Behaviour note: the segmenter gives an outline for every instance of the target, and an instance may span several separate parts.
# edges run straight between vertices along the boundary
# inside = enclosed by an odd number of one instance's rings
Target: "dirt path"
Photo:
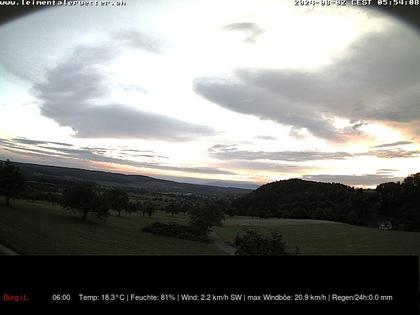
[[[1,244],[0,245],[0,255],[4,255],[15,256],[19,255],[18,253],[5,246]]]
[[[214,241],[215,245],[220,249],[230,255],[235,255],[236,249],[236,248],[223,241],[218,234],[213,231],[209,233],[209,238]]]

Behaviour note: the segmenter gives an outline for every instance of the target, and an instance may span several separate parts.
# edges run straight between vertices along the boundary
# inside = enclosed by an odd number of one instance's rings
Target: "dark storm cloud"
[[[141,37],[136,41],[136,34],[129,33],[125,36],[119,37],[120,47],[114,47],[107,43],[100,46],[80,46],[76,49],[71,57],[48,72],[45,81],[34,86],[34,90],[41,103],[41,114],[54,120],[62,126],[69,126],[76,132],[75,136],[83,138],[134,138],[185,141],[195,137],[214,134],[211,128],[190,123],[158,114],[142,111],[127,105],[106,101],[111,92],[108,83],[108,77],[100,70],[101,66],[113,60],[117,55],[119,50],[127,47],[131,48],[135,45],[141,47],[148,45]]]
[[[247,23],[244,22],[240,23],[234,23],[223,26],[223,30],[230,31],[237,31],[242,32],[246,35],[245,40],[246,42],[253,43],[255,42],[258,36],[264,32],[257,24],[253,23]]]
[[[81,161],[85,161],[109,163],[158,170],[165,170],[192,173],[207,174],[213,174],[234,175],[235,173],[230,171],[221,169],[214,167],[174,166],[151,161],[136,161],[113,157],[105,155],[111,153],[118,153],[118,149],[90,148],[50,147],[43,144],[43,141],[39,141],[28,139],[27,143],[16,142],[15,140],[0,139],[0,148],[7,151],[18,154],[22,153],[37,157],[44,157],[46,163],[51,157],[55,162],[57,158],[62,158],[63,161],[68,159]],[[156,158],[161,156],[149,154],[149,158]],[[48,144],[52,142],[44,142]]]
[[[388,143],[375,146],[371,147],[374,148],[380,148],[393,147],[403,145],[413,144],[413,142],[409,141],[400,141],[398,142]]]
[[[339,183],[354,186],[375,186],[381,183],[388,182],[392,182],[401,180],[403,178],[395,177],[391,175],[379,175],[375,174],[357,175],[333,175],[320,174],[316,175],[305,175],[301,177],[306,180],[307,180],[332,183],[330,182]]]
[[[420,47],[420,38],[418,34],[404,26],[400,25],[382,32],[365,35],[351,45],[343,55],[321,70],[312,72],[297,70],[253,69],[236,69],[237,80],[226,80],[219,78],[202,77],[194,80],[193,87],[196,93],[221,106],[237,112],[254,115],[263,119],[267,119],[298,128],[305,128],[315,136],[333,141],[341,141],[350,140],[361,133],[357,129],[369,121],[400,122],[420,137],[420,105],[420,65],[418,58]],[[353,121],[353,128],[339,129],[334,126],[330,118],[332,116],[344,117]]]

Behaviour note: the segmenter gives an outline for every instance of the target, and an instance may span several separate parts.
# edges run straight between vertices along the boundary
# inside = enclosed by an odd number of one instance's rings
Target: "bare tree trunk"
[[[6,206],[9,207],[10,203],[10,197],[8,196],[6,196]]]
[[[87,213],[87,211],[83,211],[83,214],[81,219],[84,220],[86,220],[87,216],[88,211]]]

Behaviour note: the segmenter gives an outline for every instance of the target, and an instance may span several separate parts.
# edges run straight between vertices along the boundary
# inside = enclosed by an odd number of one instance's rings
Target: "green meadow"
[[[124,214],[120,217],[112,215],[105,222],[90,216],[87,221],[83,221],[73,213],[63,209],[59,206],[44,202],[32,202],[21,200],[13,200],[10,208],[5,207],[3,200],[0,200],[0,243],[21,254],[32,255],[70,255],[74,254],[89,255],[224,255],[225,253],[212,244],[184,240],[151,234],[142,232],[142,228],[154,222],[186,222],[187,218],[183,215],[172,216],[166,213],[158,211],[150,218],[141,216],[141,214]],[[265,235],[275,231],[279,232],[287,243],[289,251],[294,252],[297,246],[301,255],[420,255],[420,232],[382,231],[377,229],[327,221],[287,219],[261,219],[246,217],[227,218],[223,226],[214,230],[225,242],[233,244],[236,235],[248,228],[256,229]]]
[[[352,225],[328,221],[296,219],[253,219],[246,217],[235,217],[227,220],[222,228],[216,228],[216,232],[227,242],[233,244],[236,234],[248,228],[254,229],[266,235],[272,232],[279,232],[288,245],[289,251],[294,252],[297,246],[301,254],[312,255],[420,255],[420,232],[392,231],[385,231],[373,228]]]
[[[43,202],[37,202],[33,203],[20,200],[13,200],[10,208],[6,208],[4,204],[0,202],[0,242],[21,254],[32,255],[140,255],[212,255],[225,254],[212,244],[203,243],[160,236],[142,232],[142,228],[155,221],[175,221],[169,216],[157,214],[151,218],[143,217],[139,214],[133,215],[125,215],[121,217],[111,216],[104,222],[93,217],[84,222],[77,216],[59,206]]]

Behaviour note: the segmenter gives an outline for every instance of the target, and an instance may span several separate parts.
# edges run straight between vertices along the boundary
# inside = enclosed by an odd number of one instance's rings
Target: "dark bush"
[[[244,235],[237,235],[235,240],[235,244],[237,248],[235,255],[248,256],[277,256],[288,255],[286,248],[286,243],[282,239],[282,235],[276,232],[272,232],[271,237],[266,237],[257,232],[253,230],[247,229]],[[295,251],[298,253],[298,250]]]
[[[183,239],[195,241],[206,242],[210,242],[206,235],[203,235],[200,230],[193,226],[182,225],[177,223],[164,223],[156,222],[142,229],[143,232],[168,236]]]

